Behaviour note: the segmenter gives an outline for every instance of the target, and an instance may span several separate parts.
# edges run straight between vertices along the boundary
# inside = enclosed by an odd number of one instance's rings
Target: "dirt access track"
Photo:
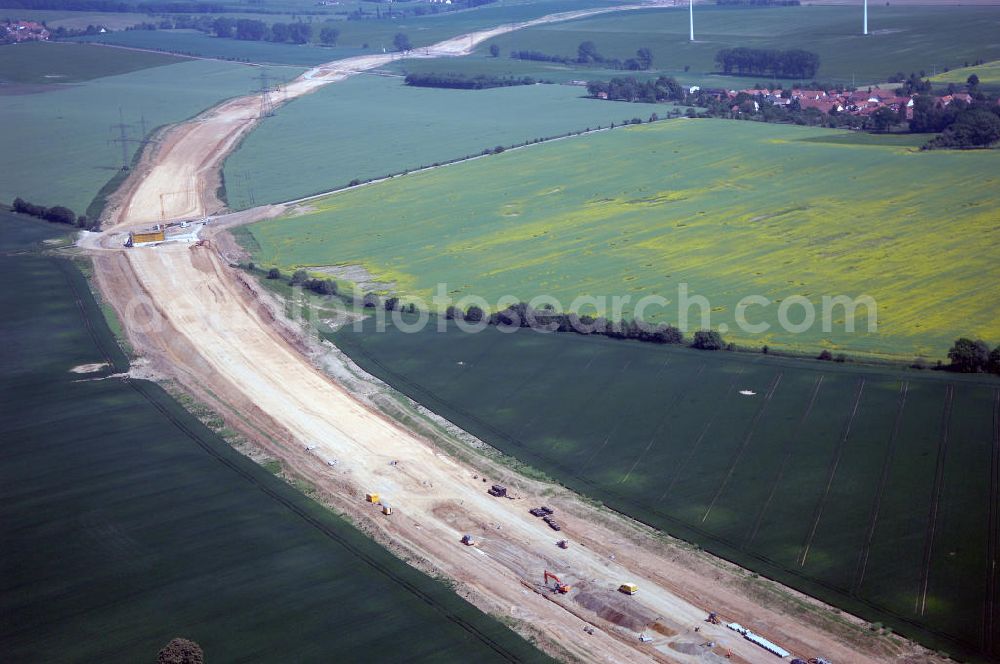
[[[801,657],[823,656],[837,664],[933,661],[919,648],[902,640],[873,636],[858,620],[683,545],[584,501],[559,487],[528,480],[473,449],[476,441],[394,395],[406,417],[406,427],[374,404],[391,391],[284,318],[284,307],[270,299],[253,279],[230,267],[226,252],[235,250],[224,228],[282,212],[281,205],[238,213],[208,224],[206,245],[174,243],[123,250],[123,230],[152,222],[200,217],[221,207],[213,192],[225,154],[257,123],[258,97],[229,100],[190,121],[168,129],[125,184],[101,234],[90,234],[80,243],[94,255],[98,286],[118,313],[144,368],[171,378],[219,411],[227,422],[285,465],[288,474],[311,482],[321,498],[411,564],[454,581],[457,591],[482,609],[503,618],[557,658],[583,661],[772,662],[776,657],[726,628],[704,622],[709,609],[744,625]],[[341,61],[314,68],[286,87],[289,99],[401,56],[375,55]],[[410,57],[460,56],[488,37],[522,27],[615,9],[566,13],[447,40]],[[564,531],[556,534],[527,510],[543,503],[554,508]],[[557,594],[542,584],[543,571],[552,570],[573,588],[568,594]],[[491,498],[485,490],[495,480],[513,487],[513,499]],[[394,508],[388,518],[363,498],[373,490]],[[641,591],[631,598],[615,591],[624,582],[637,582]],[[459,543],[465,533],[477,538],[474,547]],[[563,537],[571,542],[566,551],[555,545]]]

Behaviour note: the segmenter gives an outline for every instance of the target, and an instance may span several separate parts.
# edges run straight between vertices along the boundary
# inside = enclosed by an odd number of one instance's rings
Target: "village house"
[[[11,22],[9,21],[3,24],[2,28],[6,33],[7,39],[16,43],[30,41],[47,41],[50,34],[46,27],[40,23],[29,21],[17,21]]]

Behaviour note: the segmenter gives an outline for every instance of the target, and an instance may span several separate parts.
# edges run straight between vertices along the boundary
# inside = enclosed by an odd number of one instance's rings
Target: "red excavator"
[[[553,591],[558,592],[561,594],[565,594],[569,592],[571,588],[569,585],[562,583],[560,579],[555,575],[545,570],[544,575],[543,583],[547,588],[549,579],[553,580],[556,585],[552,587]]]

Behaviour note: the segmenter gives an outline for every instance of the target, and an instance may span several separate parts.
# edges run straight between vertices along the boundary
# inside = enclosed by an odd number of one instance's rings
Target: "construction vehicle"
[[[473,546],[475,543],[474,539],[471,535],[467,534],[462,537],[461,541],[464,545],[469,546]]]
[[[507,493],[507,488],[501,485],[495,484],[488,490],[489,494],[496,497],[506,497]]]
[[[564,539],[563,540],[559,540],[556,545],[563,549],[568,549],[568,541]]]
[[[546,587],[550,587],[548,584],[549,579],[554,581],[555,585],[551,587],[553,591],[562,594],[568,593],[572,588],[568,585],[563,583],[556,575],[547,571],[544,571],[543,583]]]
[[[384,515],[388,516],[392,514],[392,509],[390,505],[386,504],[383,503],[382,506],[382,510],[381,510]]]
[[[366,493],[366,501],[375,504],[379,502],[379,493]]]
[[[537,517],[544,517],[554,514],[553,510],[545,506],[542,506],[529,510],[529,513]]]
[[[633,595],[638,592],[638,585],[634,583],[628,582],[629,583],[624,583],[619,586],[618,590],[624,594]]]
[[[706,622],[717,625],[722,623],[721,622],[716,612],[710,612],[706,618]]]
[[[130,232],[125,246],[130,248],[144,244],[148,244],[165,241],[165,232],[157,227],[155,230],[146,232]]]
[[[561,531],[561,526],[550,516],[546,516],[542,518],[553,530],[557,531]]]

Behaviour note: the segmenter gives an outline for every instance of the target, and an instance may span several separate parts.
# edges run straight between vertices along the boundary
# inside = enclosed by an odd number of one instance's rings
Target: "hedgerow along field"
[[[16,156],[16,167],[6,168],[0,182],[0,200],[8,204],[17,196],[44,206],[64,205],[83,215],[100,190],[120,171],[122,160],[120,144],[109,142],[120,134],[112,126],[121,123],[119,109],[129,127],[127,131],[129,161],[136,155],[142,135],[141,120],[145,119],[147,132],[163,125],[182,121],[227,98],[250,93],[260,87],[259,68],[212,61],[186,60],[179,63],[90,80],[78,85],[60,86],[40,94],[0,95],[0,116],[4,121],[4,131],[0,132],[0,152]],[[69,62],[77,49],[94,49],[125,63],[137,56],[134,52],[119,49],[52,44],[46,46],[63,59],[52,59],[50,65],[55,71],[74,66]],[[290,77],[297,75],[302,69],[268,70],[273,81],[281,72]],[[93,74],[102,75],[110,65],[105,61],[94,64]],[[26,45],[8,47],[17,50]],[[149,53],[152,58],[165,57]]]
[[[1000,277],[1000,244],[986,240],[995,232],[995,211],[1000,201],[1000,151],[922,152],[909,146],[843,143],[850,132],[736,121],[677,119],[549,143],[347,191],[311,202],[316,211],[251,225],[257,264],[285,268],[359,264],[403,296],[418,296],[429,303],[440,282],[453,300],[477,295],[493,306],[505,295],[526,301],[540,295],[555,296],[565,309],[579,296],[660,296],[670,304],[650,307],[643,317],[648,321],[679,323],[681,287],[708,299],[711,327],[727,325],[726,339],[757,347],[767,344],[814,354],[823,348],[911,360],[916,355],[940,359],[959,335],[1000,341],[1000,314],[988,294]],[[839,308],[828,317],[830,332],[823,331],[822,296],[873,297],[877,304],[877,330],[869,333],[865,307],[859,309],[854,332],[849,332]],[[816,322],[800,333],[785,331],[778,322],[779,301],[792,296],[805,296],[816,310]],[[737,324],[736,304],[751,294],[765,296],[772,304],[746,310],[747,323],[772,325],[765,333],[744,332]],[[699,306],[691,306],[688,334],[702,326]],[[801,324],[805,311],[793,306],[787,322]],[[656,106],[636,105],[636,112],[655,110]]]
[[[6,313],[0,325],[4,379],[0,387],[0,565],[0,648],[6,661],[153,661],[160,647],[180,634],[202,645],[208,661],[348,661],[367,651],[380,659],[435,662],[546,660],[540,653],[498,621],[485,616],[442,584],[405,565],[345,522],[233,450],[152,383],[107,377],[129,369],[81,275],[67,260],[44,256],[0,254],[0,276],[9,284],[32,284],[2,289],[0,303]],[[19,253],[60,231],[2,214],[2,251]],[[95,374],[70,374],[71,366],[108,361],[111,366]]]
[[[990,573],[998,552],[997,507],[1000,494],[1000,380],[956,380],[947,375],[893,371],[720,352],[699,351],[566,334],[544,334],[525,329],[507,335],[492,328],[470,335],[450,325],[446,333],[436,333],[434,322],[419,333],[403,332],[391,323],[379,334],[371,317],[360,332],[347,325],[329,337],[359,365],[457,425],[569,487],[670,534],[867,619],[884,624],[931,647],[976,661],[1000,655],[1000,627],[994,619],[999,581]]]
[[[640,113],[645,120],[654,109],[620,102],[597,104],[584,98],[585,88],[556,85],[521,86],[480,90],[431,89],[406,86],[399,78],[357,76],[290,102],[249,135],[227,159],[224,170],[228,203],[236,209],[258,204],[285,201],[345,186],[354,179],[362,181],[480,153],[488,149],[622,122]],[[439,71],[449,71],[450,62],[439,62]],[[660,114],[667,114],[669,106],[655,108]],[[406,108],[406,120],[401,122],[401,109]]]
[[[695,7],[695,43],[688,42],[688,14],[685,8],[646,10],[536,27],[497,37],[479,48],[482,53],[496,43],[505,59],[512,50],[532,50],[574,57],[581,41],[593,41],[602,55],[622,59],[634,57],[637,47],[649,47],[654,54],[653,69],[671,73],[698,72],[705,75],[718,70],[713,60],[719,48],[738,47],[809,50],[821,56],[817,80],[859,85],[883,81],[895,73],[925,72],[929,75],[946,67],[957,68],[976,61],[1000,59],[1000,43],[995,38],[1000,16],[1000,6],[910,6],[869,3],[869,36],[862,36],[862,9],[860,5],[757,8]],[[752,77],[744,79],[748,88],[758,82]],[[713,85],[710,78],[702,84]]]
[[[612,6],[616,3],[605,0],[541,0],[530,2],[499,2],[467,10],[381,20],[348,20],[332,15],[309,16],[315,5],[294,16],[279,15],[226,13],[225,16],[248,18],[266,23],[308,21],[313,27],[312,43],[302,45],[285,44],[220,38],[196,30],[147,30],[119,31],[74,38],[76,40],[151,49],[200,56],[272,64],[314,65],[359,54],[382,53],[384,49],[392,52],[394,35],[401,32],[407,35],[415,48],[424,47],[461,34],[529,20],[554,13],[597,7]],[[335,27],[340,33],[334,48],[318,46],[320,30],[324,27]],[[371,4],[363,2],[332,8],[338,11],[352,11],[359,6],[372,16],[376,12]]]
[[[124,53],[118,50],[71,43],[29,42],[9,48],[0,49],[0,83],[27,84],[73,83],[183,62],[181,58],[160,54],[141,52]]]

